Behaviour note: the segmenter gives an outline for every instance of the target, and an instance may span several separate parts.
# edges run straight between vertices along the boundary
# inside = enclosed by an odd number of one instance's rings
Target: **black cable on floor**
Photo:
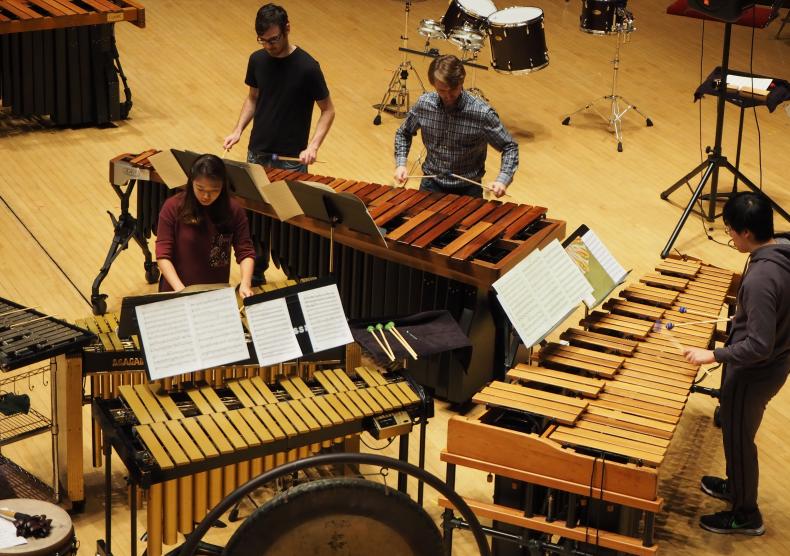
[[[72,280],[60,265],[52,256],[48,251],[9,204],[4,197],[0,193],[0,199],[9,211],[28,233],[40,248],[57,268],[74,289],[86,303],[90,307],[92,308],[92,304]]]

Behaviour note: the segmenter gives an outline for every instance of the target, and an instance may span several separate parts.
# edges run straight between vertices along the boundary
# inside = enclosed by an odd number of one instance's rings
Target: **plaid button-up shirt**
[[[397,166],[405,166],[413,137],[420,128],[427,153],[422,169],[425,175],[438,175],[435,182],[445,187],[466,187],[469,183],[447,175],[452,173],[480,182],[485,172],[485,163],[488,144],[503,154],[497,181],[509,186],[518,167],[519,154],[518,145],[502,124],[495,110],[481,100],[463,90],[455,106],[447,110],[436,92],[423,94],[409,111],[404,122],[397,131],[395,137],[395,157]]]

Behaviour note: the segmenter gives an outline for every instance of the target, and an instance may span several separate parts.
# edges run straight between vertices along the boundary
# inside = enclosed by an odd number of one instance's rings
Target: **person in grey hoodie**
[[[760,536],[766,531],[757,503],[758,479],[758,456],[755,438],[768,402],[776,395],[784,384],[790,371],[790,237],[774,236],[773,217],[770,201],[763,195],[745,191],[731,197],[724,207],[723,216],[725,227],[735,248],[750,254],[737,296],[737,304],[728,338],[723,347],[712,350],[685,347],[684,354],[689,363],[700,364],[718,362],[724,364],[720,398],[720,414],[727,473],[727,479],[705,475],[701,481],[701,488],[706,494],[731,502],[732,509],[702,516],[699,523],[702,528],[717,533],[737,533]]]

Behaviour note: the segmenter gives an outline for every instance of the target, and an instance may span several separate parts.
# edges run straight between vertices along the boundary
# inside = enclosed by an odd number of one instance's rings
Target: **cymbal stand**
[[[400,38],[402,42],[403,59],[393,74],[387,89],[380,103],[373,106],[377,109],[377,113],[373,120],[373,125],[381,125],[381,112],[386,111],[400,118],[404,118],[410,107],[410,97],[408,87],[409,71],[414,72],[423,93],[426,91],[423,82],[408,57],[408,53],[403,50],[408,48],[408,34],[409,16],[411,8],[412,0],[404,0],[405,14],[405,24],[404,31]]]
[[[473,86],[466,91],[490,105],[491,104],[489,100],[485,95],[482,89],[476,87],[476,69],[472,66],[472,82]],[[462,61],[470,60],[476,62],[478,56],[479,50],[473,49],[462,49]]]
[[[648,128],[653,126],[652,120],[631,103],[623,97],[617,94],[618,73],[620,62],[620,48],[633,28],[630,23],[621,25],[617,31],[615,56],[612,61],[613,65],[612,92],[608,95],[594,99],[584,106],[566,116],[562,121],[562,125],[569,125],[573,115],[592,109],[604,120],[608,122],[609,128],[613,129],[617,142],[617,152],[623,152],[621,122],[626,114],[632,110],[644,118]],[[610,103],[610,115],[607,117],[597,110],[596,105],[602,101]]]

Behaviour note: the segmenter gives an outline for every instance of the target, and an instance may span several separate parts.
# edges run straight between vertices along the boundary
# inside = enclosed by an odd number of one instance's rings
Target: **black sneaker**
[[[760,513],[756,512],[750,516],[742,513],[730,511],[723,511],[713,514],[705,515],[700,518],[700,524],[701,528],[715,533],[724,534],[731,534],[735,533],[756,536],[763,535],[765,530]]]
[[[730,497],[728,481],[719,477],[709,476],[703,476],[700,483],[701,490],[708,495],[722,500],[729,501]]]

